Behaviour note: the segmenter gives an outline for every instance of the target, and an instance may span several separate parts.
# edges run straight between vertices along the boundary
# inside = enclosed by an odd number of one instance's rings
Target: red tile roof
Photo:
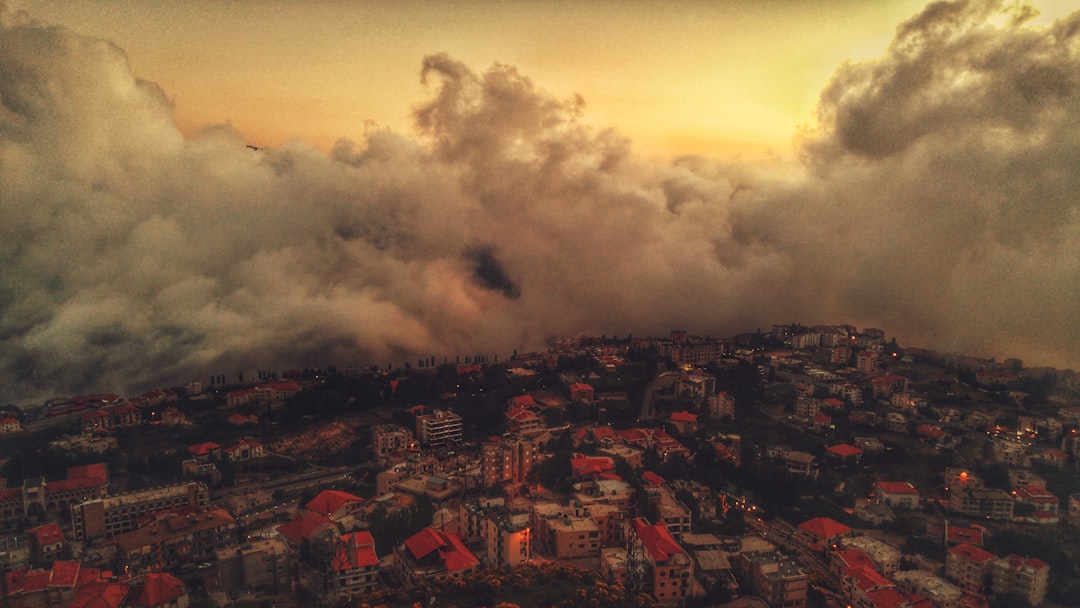
[[[593,457],[578,455],[571,459],[571,465],[573,473],[576,477],[581,477],[589,475],[596,475],[614,471],[615,467],[613,459],[609,457]]]
[[[81,566],[80,562],[76,561],[57,560],[53,563],[52,570],[52,575],[49,584],[50,587],[72,587],[76,584]]]
[[[477,565],[479,561],[464,545],[461,540],[456,534],[438,532],[429,526],[405,540],[405,545],[415,559],[422,559],[437,550],[441,559],[449,571],[460,571]]]
[[[979,547],[969,544],[961,544],[949,549],[949,552],[968,560],[978,563],[985,563],[997,557],[994,554]]]
[[[54,523],[49,523],[33,528],[31,531],[35,538],[39,547],[41,547],[63,541],[64,536],[58,524]]]
[[[852,577],[855,581],[856,586],[865,591],[869,591],[876,588],[889,587],[895,587],[894,583],[884,576],[874,568],[858,567],[851,567],[843,570],[844,575]]]
[[[107,468],[104,462],[68,468],[67,479],[50,482],[46,483],[46,494],[92,488],[107,484]]]
[[[684,552],[682,548],[674,539],[668,531],[666,525],[662,524],[649,525],[645,520],[638,518],[633,523],[635,531],[646,552],[653,561],[658,563],[667,561],[673,555]]]
[[[845,564],[847,568],[858,568],[877,569],[872,560],[861,550],[853,548],[847,548],[835,551],[831,554],[830,559],[839,559]]]
[[[829,452],[843,458],[849,457],[862,454],[863,450],[857,447],[847,444],[836,444],[838,445],[831,446],[827,448]]]
[[[443,545],[444,541],[442,535],[431,527],[426,527],[404,541],[406,546],[416,560],[422,559]]]
[[[651,485],[656,486],[660,486],[665,484],[666,480],[657,474],[650,471],[645,471],[641,476],[643,481]]]
[[[365,499],[347,492],[335,490],[324,490],[305,505],[305,508],[319,514],[324,514],[328,517],[342,506],[348,503],[355,502],[361,502]]]
[[[874,590],[866,593],[875,608],[908,608],[912,605],[904,594],[894,587],[887,587]]]
[[[670,413],[669,421],[675,422],[692,423],[697,423],[697,415],[686,411],[678,411]]]
[[[183,583],[168,573],[152,573],[144,575],[144,583],[137,600],[138,606],[152,607],[169,603],[185,594],[186,590]]]
[[[797,527],[807,532],[820,539],[828,539],[837,536],[849,533],[851,528],[830,518],[824,517],[817,517],[804,522]]]
[[[464,544],[459,536],[453,533],[446,533],[444,536],[449,540],[450,546],[440,549],[440,555],[448,571],[454,572],[468,569],[479,564],[479,560]]]
[[[510,398],[508,402],[511,407],[528,408],[536,406],[536,400],[530,395],[526,394]]]
[[[341,536],[332,564],[335,571],[351,570],[361,568],[376,567],[379,562],[374,545],[374,539],[369,531],[361,531]]]
[[[317,531],[323,526],[329,526],[336,527],[333,521],[320,514],[309,511],[301,511],[295,519],[277,528],[278,531],[296,545],[300,545],[305,540],[309,540],[313,535]]]
[[[966,543],[981,546],[983,542],[983,531],[977,527],[967,528],[959,526],[947,526],[947,542],[954,543]]]
[[[90,583],[79,588],[75,595],[69,604],[67,608],[120,608],[124,603],[130,593],[131,589],[127,584],[112,582],[99,581]]]
[[[205,442],[193,445],[188,447],[188,451],[194,455],[203,456],[214,450],[220,449],[220,445],[213,442]]]
[[[918,490],[909,482],[893,481],[878,481],[874,484],[883,491],[888,494],[918,494]]]

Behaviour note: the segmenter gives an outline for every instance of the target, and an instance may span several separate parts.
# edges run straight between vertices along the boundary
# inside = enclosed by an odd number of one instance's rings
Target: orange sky
[[[294,0],[225,3],[208,0],[189,0],[177,3],[140,3],[113,1],[9,0],[9,9],[111,40],[127,51],[134,73],[159,84],[174,102],[176,120],[187,132],[205,124],[231,122],[252,144],[274,146],[297,137],[327,150],[340,136],[360,140],[367,122],[410,133],[410,109],[426,95],[418,76],[422,57],[443,51],[481,71],[495,62],[513,65],[560,99],[579,94],[586,100],[585,120],[599,127],[613,127],[632,139],[639,153],[662,155],[692,153],[749,158],[790,157],[795,129],[811,120],[817,95],[840,63],[880,56],[898,24],[916,13],[925,2],[910,0],[883,2],[845,1],[609,2],[317,2]],[[1037,2],[1044,22],[1067,11],[1066,2]]]

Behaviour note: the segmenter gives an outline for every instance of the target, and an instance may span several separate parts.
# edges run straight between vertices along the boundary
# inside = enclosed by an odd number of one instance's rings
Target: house
[[[303,545],[305,541],[309,541],[313,538],[337,529],[337,523],[322,515],[311,511],[304,510],[299,512],[292,521],[277,527],[278,533],[297,549]]]
[[[843,463],[852,462],[857,464],[860,460],[864,450],[849,444],[837,444],[827,448],[829,455]]]
[[[875,481],[873,485],[873,494],[876,502],[885,504],[894,509],[918,509],[920,504],[920,496],[918,491],[910,482],[884,481]]]
[[[1042,487],[1031,485],[1027,485],[1017,488],[1013,493],[1017,502],[1021,504],[1029,505],[1034,508],[1035,513],[1045,512],[1051,515],[1058,515],[1060,506],[1060,502],[1057,496]]]
[[[452,579],[461,579],[478,569],[480,561],[464,544],[459,536],[453,532],[444,533],[429,527],[425,527],[395,548],[394,555],[395,566],[402,580],[409,585],[420,585],[430,582],[440,582]]]
[[[683,435],[693,435],[697,430],[698,418],[696,414],[685,411],[680,411],[672,412],[669,416],[668,422],[675,428],[677,432]]]
[[[569,388],[570,400],[591,405],[595,398],[595,392],[593,387],[586,383],[577,382],[570,385]]]
[[[323,490],[304,506],[308,510],[323,515],[335,522],[339,522],[348,517],[354,516],[360,512],[367,501],[348,492],[336,490]]]
[[[188,446],[188,452],[194,456],[201,463],[205,463],[212,459],[219,459],[221,456],[221,446],[213,442],[205,442]]]
[[[847,526],[828,517],[817,517],[799,524],[796,533],[797,539],[805,546],[814,551],[821,551],[832,546],[842,537],[851,534],[851,529]]]
[[[510,407],[505,414],[508,432],[531,434],[542,431],[545,428],[541,417],[535,412],[530,409],[519,407]]]
[[[30,530],[31,546],[31,553],[34,561],[41,565],[53,561],[63,553],[65,548],[65,537],[58,524],[54,523],[46,523]]]
[[[4,435],[19,432],[23,429],[20,422],[17,418],[11,416],[0,418],[0,435]]]

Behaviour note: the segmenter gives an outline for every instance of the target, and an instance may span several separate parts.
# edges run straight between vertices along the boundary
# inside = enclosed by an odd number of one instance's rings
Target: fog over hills
[[[242,134],[222,124],[185,138],[173,121],[168,92],[132,74],[123,50],[108,42],[4,13],[0,33],[0,403],[97,390],[131,391],[245,369],[378,362],[541,348],[551,337],[584,333],[659,335],[674,327],[723,336],[783,321],[881,326],[902,343],[1070,368],[1080,359],[1080,11],[1045,28],[1001,16],[997,3],[943,1],[900,25],[886,54],[875,61],[841,65],[822,90],[817,123],[794,135],[803,163],[793,166],[685,157],[663,162],[644,159],[617,129],[597,130],[579,122],[588,100],[555,98],[512,66],[471,67],[441,53],[423,58],[419,74],[430,92],[415,108],[415,133],[372,129],[364,141],[341,140],[328,155],[298,140],[279,149],[251,150]]]

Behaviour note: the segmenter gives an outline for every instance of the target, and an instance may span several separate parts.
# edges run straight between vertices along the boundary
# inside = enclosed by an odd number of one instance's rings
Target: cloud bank
[[[798,136],[802,162],[798,167],[760,166],[690,156],[663,163],[639,158],[616,130],[599,131],[580,124],[584,101],[556,99],[509,65],[477,71],[443,54],[426,57],[420,73],[431,94],[415,108],[415,134],[376,130],[360,142],[341,140],[328,155],[299,141],[274,150],[254,150],[228,125],[210,126],[190,139],[177,130],[166,91],[133,76],[122,50],[105,41],[4,15],[0,38],[0,402],[95,390],[133,391],[222,373],[331,363],[341,366],[538,348],[553,336],[598,333],[662,334],[673,327],[720,336],[782,321],[878,325],[908,343],[1075,368],[1080,350],[1080,12],[1045,28],[1028,25],[1019,11],[1003,16],[998,2],[936,2],[901,26],[883,58],[841,66],[821,94],[818,121]]]

